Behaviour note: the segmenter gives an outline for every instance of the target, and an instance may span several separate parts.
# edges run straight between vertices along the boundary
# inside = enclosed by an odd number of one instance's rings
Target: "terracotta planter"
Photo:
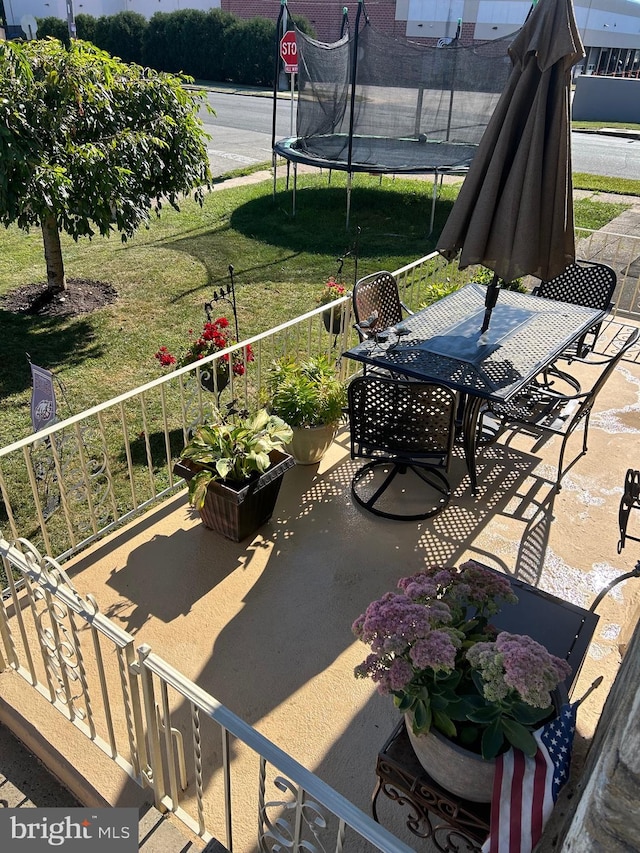
[[[293,438],[291,443],[285,446],[286,451],[291,454],[297,463],[304,465],[318,463],[325,454],[333,441],[338,427],[334,424],[315,427],[303,428],[297,427],[293,429]]]
[[[490,802],[492,797],[493,783],[495,772],[495,760],[484,760],[482,756],[459,747],[434,729],[428,733],[416,735],[413,733],[411,716],[407,714],[405,720],[408,736],[417,758],[430,777],[445,790],[472,802]]]
[[[266,472],[245,483],[215,481],[209,484],[204,506],[200,512],[201,519],[206,527],[238,543],[249,536],[270,519],[278,496],[284,473],[296,463],[289,454],[274,450],[269,454],[273,464]],[[198,467],[179,462],[174,467],[174,472],[188,480],[192,478],[197,471]]]

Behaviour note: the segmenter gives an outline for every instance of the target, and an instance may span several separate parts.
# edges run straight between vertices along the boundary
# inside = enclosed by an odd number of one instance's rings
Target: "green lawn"
[[[67,416],[159,376],[160,368],[153,356],[161,343],[180,353],[190,328],[198,328],[204,319],[203,305],[228,278],[228,264],[234,265],[242,339],[314,308],[316,296],[328,276],[336,272],[336,259],[357,246],[359,257],[358,276],[383,268],[392,270],[431,251],[459,188],[445,185],[440,192],[434,235],[428,237],[432,182],[358,176],[354,182],[350,230],[345,229],[346,198],[343,174],[332,174],[330,187],[325,175],[299,176],[296,217],[291,216],[291,195],[280,180],[274,201],[271,181],[235,188],[218,188],[208,196],[202,209],[188,199],[179,213],[165,207],[162,216],[124,245],[117,236],[78,241],[63,238],[67,277],[108,281],[118,290],[118,301],[94,313],[66,319],[19,316],[0,310],[2,329],[0,340],[0,446],[30,433],[30,375],[25,353],[29,352],[33,361],[52,370],[64,383],[69,403],[60,414]],[[0,296],[15,287],[44,280],[45,274],[40,232],[26,234],[12,227],[2,233],[0,260]],[[576,204],[576,224],[598,228],[622,211],[625,205],[589,201]],[[350,287],[355,275],[353,257],[346,258],[343,277]]]

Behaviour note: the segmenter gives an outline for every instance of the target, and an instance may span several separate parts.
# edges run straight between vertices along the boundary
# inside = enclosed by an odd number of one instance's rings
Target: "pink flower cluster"
[[[444,674],[458,671],[466,690],[474,690],[472,669],[482,677],[485,700],[498,703],[508,697],[518,699],[536,707],[547,708],[550,703],[549,693],[571,672],[567,663],[555,657],[530,637],[498,632],[486,622],[505,603],[518,602],[507,578],[468,561],[459,568],[433,566],[398,581],[399,593],[389,592],[370,604],[352,625],[354,635],[371,647],[371,654],[354,670],[357,677],[371,677],[380,693],[419,692]]]
[[[567,662],[550,654],[546,648],[528,636],[501,632],[493,643],[478,643],[467,651],[467,659],[475,669],[479,671],[483,681],[483,694],[488,701],[499,701],[508,696],[511,691],[516,691],[526,704],[540,708],[547,708],[551,702],[551,691],[570,674],[571,669]]]
[[[398,592],[389,592],[370,604],[352,625],[353,634],[370,647],[370,655],[354,670],[357,678],[371,678],[380,694],[392,694],[395,705],[407,714],[416,733],[435,728],[465,748],[472,749],[487,758],[493,758],[511,744],[533,757],[538,746],[532,733],[541,721],[553,713],[553,692],[570,673],[570,667],[530,637],[497,631],[488,621],[504,603],[518,601],[507,578],[470,561],[459,567],[431,566],[398,582]]]
[[[451,587],[457,575],[457,569],[429,570],[400,580],[397,585],[404,593],[387,593],[380,599],[371,603],[365,612],[354,623],[352,627],[354,635],[370,646],[373,653],[355,670],[357,677],[371,677],[381,693],[396,692],[404,688],[425,670],[447,673],[455,670],[457,654],[465,635],[453,624],[452,612],[446,601],[439,597],[446,587]]]
[[[454,613],[454,618],[465,618],[467,609],[474,608],[479,615],[488,616],[495,614],[503,603],[516,603],[517,599],[507,578],[485,569],[470,561],[459,568],[432,566],[410,577],[401,579],[398,584],[408,597],[415,601],[422,602],[435,598],[446,601]]]
[[[334,276],[330,276],[327,281],[318,297],[317,301],[320,305],[329,303],[345,295],[347,291],[346,287],[343,283],[336,280]]]

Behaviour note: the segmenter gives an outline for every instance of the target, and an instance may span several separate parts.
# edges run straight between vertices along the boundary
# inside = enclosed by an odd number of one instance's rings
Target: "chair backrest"
[[[454,439],[456,401],[455,394],[448,388],[435,384],[400,380],[368,374],[353,378],[348,387],[352,458],[361,457],[371,458],[381,453],[397,457],[425,458],[431,457],[444,467],[448,467]]]
[[[616,272],[608,265],[594,262],[577,260],[566,268],[561,274],[554,278],[546,281],[542,281],[534,291],[537,296],[602,310],[609,308],[617,282]]]
[[[592,388],[588,391],[571,419],[571,423],[575,424],[591,411],[598,394],[618,364],[626,354],[637,342],[640,335],[640,329],[635,328],[613,356],[607,360],[606,365],[598,377]]]
[[[393,274],[387,271],[380,271],[360,279],[355,285],[353,291],[353,308],[357,328],[363,321],[368,324],[366,329],[358,330],[365,337],[369,337],[402,321],[403,317],[397,282]]]

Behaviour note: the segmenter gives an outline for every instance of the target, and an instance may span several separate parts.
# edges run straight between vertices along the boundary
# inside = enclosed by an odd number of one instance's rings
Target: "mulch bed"
[[[0,299],[0,309],[11,313],[37,316],[64,317],[90,313],[115,301],[118,295],[116,290],[108,283],[83,279],[67,279],[67,290],[50,295],[44,282],[28,284],[13,290]]]

